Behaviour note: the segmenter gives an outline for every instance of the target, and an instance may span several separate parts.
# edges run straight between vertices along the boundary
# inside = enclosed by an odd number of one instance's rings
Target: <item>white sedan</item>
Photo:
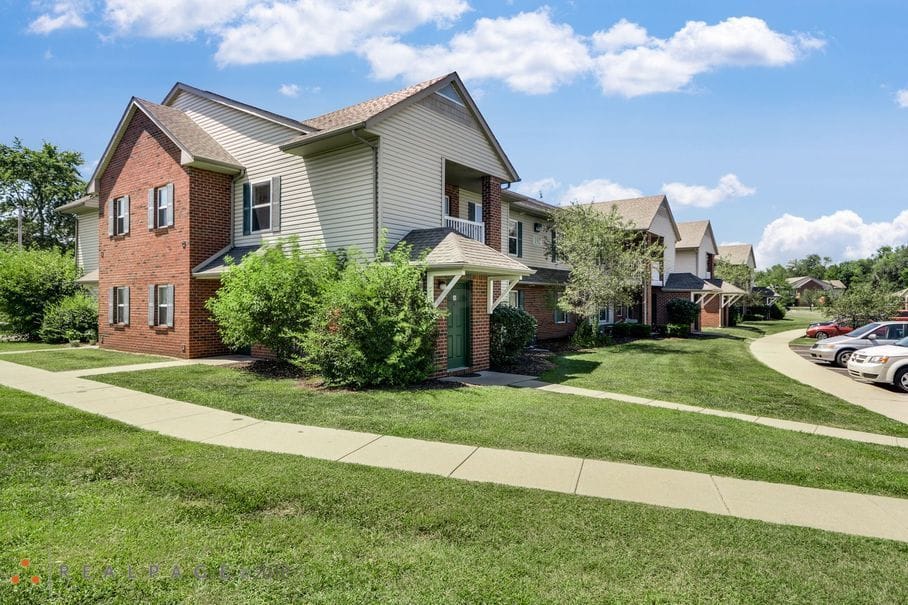
[[[847,368],[851,377],[859,381],[891,384],[908,394],[908,336],[893,344],[866,348],[855,352],[851,356],[847,364]]]

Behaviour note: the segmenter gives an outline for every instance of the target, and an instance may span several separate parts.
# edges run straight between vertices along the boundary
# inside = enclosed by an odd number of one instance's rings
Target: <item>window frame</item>
[[[113,325],[127,325],[129,319],[126,315],[126,311],[128,304],[128,287],[124,286],[113,286],[113,301],[114,305],[113,312]]]
[[[445,217],[451,217],[451,203],[450,205],[451,200],[449,195],[443,195],[443,213]]]
[[[126,212],[128,196],[121,196],[113,198],[112,208],[111,210],[113,214],[113,236],[124,235],[126,232]]]
[[[522,257],[522,222],[515,219],[509,219],[508,232],[508,254],[519,258]],[[514,245],[514,248],[512,252],[512,241]]]
[[[167,213],[169,208],[172,212],[173,204],[173,199],[167,199],[167,204],[162,204],[162,197],[166,197],[166,194],[170,191],[169,184],[166,184],[159,187],[154,187],[154,228],[162,228],[168,226]],[[164,217],[160,216],[162,211],[164,212]]]
[[[570,322],[570,313],[566,312],[562,310],[556,306],[553,312],[553,320],[555,324],[566,324]],[[559,314],[561,314],[561,320],[559,320]]]
[[[172,290],[173,286],[170,284],[154,284],[154,327],[159,328],[163,328],[170,327],[173,322],[173,314],[174,300],[166,301],[166,297],[162,297],[162,292],[165,293]],[[163,307],[166,311],[163,320],[161,312]]]
[[[508,301],[508,306],[525,311],[525,290],[521,290],[514,288],[509,292]],[[512,295],[516,303],[512,302]]]
[[[482,205],[474,202],[468,202],[468,218],[471,222],[482,223],[484,219],[482,212]]]
[[[250,234],[254,234],[273,231],[271,225],[273,209],[273,202],[272,179],[269,178],[258,181],[249,183],[250,189],[249,212],[249,226]],[[259,224],[259,229],[255,229],[255,225],[256,209],[268,207],[268,225],[263,227]],[[255,204],[256,195],[255,197],[256,187],[268,186],[268,204]]]

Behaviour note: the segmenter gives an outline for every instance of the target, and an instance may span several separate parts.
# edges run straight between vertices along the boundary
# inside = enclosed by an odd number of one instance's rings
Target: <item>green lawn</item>
[[[68,344],[50,344],[37,342],[17,341],[0,341],[0,353],[9,352],[28,350],[51,349],[67,348]]]
[[[167,361],[168,358],[156,356],[135,354],[106,350],[82,348],[74,348],[64,351],[42,352],[2,355],[0,361],[11,362],[56,372],[61,371],[76,370]]]
[[[807,325],[805,319],[745,323],[738,327],[710,331],[704,337],[684,339],[642,340],[559,357],[555,368],[541,376],[543,380],[577,386],[752,414],[886,434],[906,436],[908,429],[905,425],[792,380],[756,361],[749,352],[749,345],[754,338]]]
[[[763,602],[907,602],[906,564],[908,544],[641,505],[459,481],[358,466],[190,443],[131,428],[15,391],[0,388],[0,571],[12,576],[21,558],[31,558],[31,569],[44,577],[39,589],[0,581],[0,602],[63,603],[113,602],[196,603],[442,603]],[[256,570],[263,565],[287,565],[287,576],[278,579],[238,577],[240,568]],[[54,578],[53,593],[48,592],[48,562],[69,566],[69,580]],[[160,564],[161,575],[148,579],[148,564]],[[210,579],[200,582],[191,575],[197,565]],[[221,564],[226,565],[227,581],[217,578]],[[173,565],[180,565],[180,578],[172,578]],[[126,576],[130,564],[136,579]],[[109,564],[113,576],[102,575]]]
[[[770,428],[727,419],[591,398],[504,387],[406,390],[379,390],[363,392],[320,392],[301,388],[294,379],[269,379],[235,368],[201,366],[180,367],[97,376],[94,380],[264,419],[340,428],[441,441],[622,461],[793,484],[908,497],[908,449],[864,444]]]

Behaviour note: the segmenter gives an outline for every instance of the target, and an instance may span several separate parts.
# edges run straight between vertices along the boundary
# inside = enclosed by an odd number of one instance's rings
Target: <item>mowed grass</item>
[[[908,436],[908,426],[795,381],[761,364],[750,354],[749,345],[757,337],[805,326],[806,319],[746,323],[734,328],[708,331],[705,336],[685,339],[641,340],[557,357],[557,367],[541,376],[543,380],[576,386],[757,415],[900,436]]]
[[[29,350],[56,349],[66,348],[69,346],[65,344],[50,344],[37,342],[19,341],[4,341],[0,340],[0,353],[12,352]]]
[[[296,380],[266,378],[241,369],[205,366],[180,367],[97,376],[93,380],[263,419],[356,430],[406,437],[620,461],[784,483],[908,497],[908,449],[865,444],[775,429],[735,420],[584,397],[505,387],[393,390],[357,392],[316,391],[299,386]]]
[[[905,573],[908,544],[678,510],[484,484],[281,455],[235,450],[186,442],[135,429],[9,389],[0,389],[0,568],[11,576],[22,558],[30,558],[32,572],[44,576],[39,588],[0,582],[0,602],[75,604],[103,602],[130,603],[480,603],[725,602],[729,603],[832,602],[898,603],[908,601]],[[286,574],[276,579],[257,576],[260,567],[286,566]],[[67,581],[57,576],[60,563],[71,569]],[[148,578],[148,564],[160,565],[158,577]],[[47,569],[54,562],[51,593]],[[207,574],[208,580],[196,580],[192,571]],[[218,578],[223,564],[228,579]],[[176,564],[181,576],[171,577]]]
[[[167,361],[168,358],[158,356],[135,354],[107,350],[80,348],[73,348],[63,351],[43,351],[31,353],[12,354],[0,356],[0,361],[12,362],[54,372],[148,363]]]

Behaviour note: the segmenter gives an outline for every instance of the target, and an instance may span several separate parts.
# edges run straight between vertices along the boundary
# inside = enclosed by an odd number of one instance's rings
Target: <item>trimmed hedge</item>
[[[516,361],[534,338],[537,326],[537,322],[534,317],[525,311],[517,308],[501,305],[495,309],[490,319],[490,360],[492,365],[497,366],[505,365]]]
[[[665,335],[668,337],[674,337],[685,338],[690,336],[690,324],[668,324],[665,328]]]
[[[92,341],[97,339],[98,315],[98,304],[95,298],[84,292],[77,292],[46,308],[39,334],[41,340],[47,343],[57,343],[73,341]]]
[[[611,334],[617,338],[647,338],[651,336],[652,332],[652,328],[651,324],[633,323],[622,322],[611,325]]]
[[[695,322],[700,314],[700,306],[698,303],[684,299],[671,299],[667,304],[668,324],[691,324]]]

